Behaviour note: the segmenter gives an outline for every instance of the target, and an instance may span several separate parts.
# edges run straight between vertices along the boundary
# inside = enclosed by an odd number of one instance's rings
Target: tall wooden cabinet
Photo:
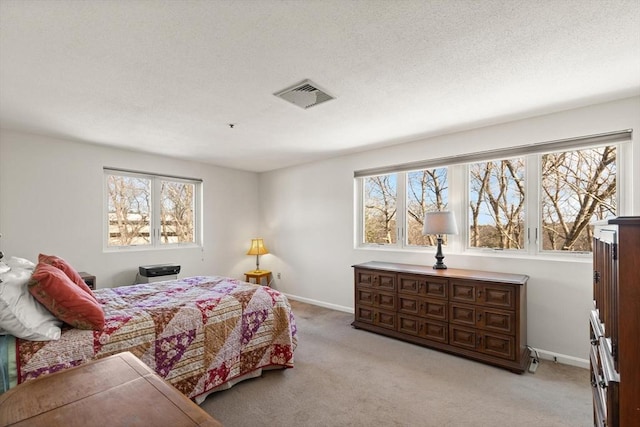
[[[590,354],[594,417],[594,426],[625,427],[640,426],[640,217],[620,217],[597,225],[595,231],[593,255],[593,289],[594,305],[590,315],[591,350]]]
[[[518,373],[523,373],[529,363],[529,351],[526,345],[526,283],[529,276],[456,269],[437,270],[424,266],[378,262],[354,265],[355,295],[355,317],[353,326],[448,352],[511,370]]]

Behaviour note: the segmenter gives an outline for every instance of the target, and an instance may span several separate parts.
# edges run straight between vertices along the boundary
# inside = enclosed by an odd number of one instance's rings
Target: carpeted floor
[[[532,426],[540,427],[592,425],[589,374],[587,370],[543,360],[535,374],[526,373],[522,375],[350,327],[353,315],[292,301],[298,327],[298,347],[295,354],[295,369],[264,372],[262,377],[242,382],[231,389],[211,395],[201,406],[227,427],[288,426]]]

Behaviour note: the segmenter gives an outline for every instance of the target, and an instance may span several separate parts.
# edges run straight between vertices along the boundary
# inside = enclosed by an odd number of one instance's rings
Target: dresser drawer
[[[380,290],[395,291],[396,289],[396,275],[394,274],[373,270],[355,269],[355,281],[356,287],[372,287]]]
[[[515,340],[513,336],[508,335],[496,334],[472,328],[467,328],[450,323],[449,344],[475,351],[479,351],[485,354],[509,360],[515,360],[516,356],[515,345]]]
[[[358,306],[355,311],[355,320],[395,331],[396,329],[397,317],[396,313],[367,306]]]
[[[457,303],[449,303],[449,316],[450,322],[458,324],[511,335],[515,335],[515,314],[511,311],[488,308],[484,308],[483,306]]]
[[[397,309],[397,299],[395,293],[385,292],[378,292],[370,288],[356,288],[356,300],[357,304],[373,306],[394,311]]]
[[[398,332],[400,332],[442,343],[448,343],[448,327],[446,323],[442,322],[434,321],[422,318],[399,313],[398,316]]]
[[[447,299],[448,293],[448,280],[417,275],[403,274],[398,274],[398,292],[406,294],[411,294],[440,299]]]
[[[511,310],[515,310],[516,306],[516,288],[510,285],[486,284],[481,284],[476,282],[458,281],[453,280],[450,284],[450,301],[474,304],[480,304],[493,307]]]
[[[398,311],[404,313],[441,321],[447,321],[448,315],[447,302],[441,300],[424,298],[413,296],[409,296],[398,293]]]

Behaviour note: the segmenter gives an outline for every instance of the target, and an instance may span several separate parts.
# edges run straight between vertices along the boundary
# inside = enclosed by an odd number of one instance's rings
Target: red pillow
[[[52,313],[59,319],[78,329],[84,329],[103,330],[105,320],[104,313],[100,305],[93,296],[89,295],[73,283],[62,270],[44,263],[39,263],[31,277],[28,285],[30,293]]]
[[[51,265],[61,270],[66,274],[69,279],[86,292],[95,300],[95,298],[92,291],[84,281],[77,271],[67,262],[63,259],[56,256],[49,255],[39,254],[38,258],[38,262]]]

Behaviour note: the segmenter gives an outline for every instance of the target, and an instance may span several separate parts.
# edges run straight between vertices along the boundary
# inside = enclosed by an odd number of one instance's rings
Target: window
[[[199,232],[201,222],[200,213],[200,194],[201,180],[171,177],[110,169],[105,169],[106,193],[106,247],[111,248],[140,247],[166,247],[180,245],[200,245]]]
[[[473,163],[468,166],[469,174],[469,247],[476,248],[523,249],[525,228],[524,220],[525,184],[524,180],[525,172],[525,161],[522,157],[509,159]]]
[[[356,240],[359,247],[383,246],[393,248],[407,248],[435,245],[435,236],[421,236],[424,212],[450,210],[456,214],[461,235],[448,237],[456,242],[457,247],[470,251],[495,250],[533,255],[540,253],[583,253],[592,251],[593,222],[624,214],[630,207],[628,203],[620,210],[620,201],[624,201],[626,175],[620,169],[630,168],[630,161],[622,162],[627,145],[621,143],[630,141],[631,130],[531,145],[484,153],[479,153],[354,172],[360,199]]]
[[[539,224],[525,228],[525,199],[530,196],[526,193],[525,178],[525,161],[522,157],[469,164],[469,248],[488,248],[504,250],[515,249],[525,249],[533,233],[538,246],[537,250],[548,251],[588,252],[592,250],[592,222],[616,216],[616,146],[604,146],[595,148],[548,153],[528,156],[530,163],[540,162],[539,181],[539,195],[534,194],[532,200],[540,200],[540,213]]]
[[[447,168],[436,168],[390,174],[363,177],[364,196],[363,203],[363,244],[403,246],[414,246],[435,245],[435,240],[433,236],[422,236],[423,219],[425,212],[446,209],[448,197]],[[404,197],[397,197],[401,192]],[[397,238],[403,236],[402,240]]]
[[[593,228],[591,222],[615,216],[617,211],[616,146],[605,146],[597,148],[544,154],[541,158],[541,210],[542,250],[580,251],[592,251]]]
[[[369,177],[364,179],[365,192],[364,209],[364,242],[376,244],[395,244],[397,241],[396,227],[397,223],[396,216],[397,206],[396,202],[397,198],[397,176],[394,174]]]
[[[448,206],[448,193],[447,168],[436,168],[407,172],[407,223],[406,227],[407,231],[407,238],[405,243],[410,246],[433,246],[437,243],[434,236],[423,236],[422,232],[424,216],[426,212],[430,212],[446,210]]]

